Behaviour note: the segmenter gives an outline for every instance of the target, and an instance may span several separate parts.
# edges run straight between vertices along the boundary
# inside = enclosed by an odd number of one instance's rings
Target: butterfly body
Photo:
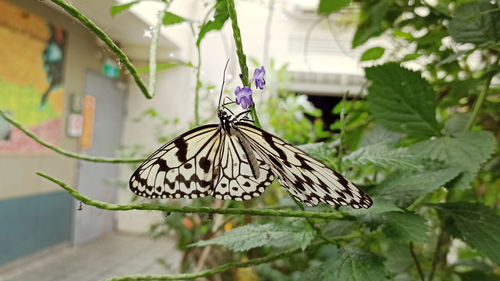
[[[232,115],[223,110],[218,110],[219,124],[204,125],[189,131],[172,140],[153,153],[132,175],[129,184],[131,189],[135,194],[150,198],[197,198],[209,195],[218,199],[247,200],[261,195],[267,186],[271,184],[275,178],[291,193],[294,198],[311,206],[316,205],[321,202],[333,205],[349,205],[355,208],[369,208],[373,201],[351,182],[306,153],[281,139],[251,124],[242,117],[248,112]]]

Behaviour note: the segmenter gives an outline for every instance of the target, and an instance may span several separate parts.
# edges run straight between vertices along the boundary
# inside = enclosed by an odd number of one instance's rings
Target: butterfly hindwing
[[[281,139],[254,126],[244,123],[238,123],[238,128],[242,134],[247,139],[257,155],[264,159],[271,167],[272,173],[277,177],[280,184],[284,187],[298,200],[303,202],[307,205],[314,206],[321,202],[333,205],[349,205],[355,208],[367,208],[371,206],[372,200],[362,191],[351,182],[338,173],[299,149]]]
[[[219,165],[222,146],[222,131],[218,125],[213,124],[199,127],[189,131],[169,142],[156,151],[145,161],[136,170],[131,177],[129,185],[131,190],[138,195],[150,198],[193,198],[202,197],[212,194],[216,181],[219,176]]]
[[[222,147],[221,167],[220,178],[213,194],[217,199],[247,200],[261,195],[267,186],[272,183],[274,177],[268,164],[257,154],[252,151],[246,151],[238,136],[225,134]],[[258,171],[252,171],[251,160],[258,162],[256,164]],[[253,156],[249,155],[251,152]]]

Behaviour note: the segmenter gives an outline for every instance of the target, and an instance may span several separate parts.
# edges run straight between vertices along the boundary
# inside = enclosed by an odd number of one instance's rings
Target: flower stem
[[[11,124],[20,130],[35,141],[44,146],[59,154],[69,157],[82,160],[94,162],[109,163],[136,163],[143,162],[146,158],[116,158],[96,157],[79,154],[71,152],[50,144],[43,140],[27,129],[21,124],[16,120],[11,117],[4,111],[0,110],[0,116],[2,117]]]
[[[341,214],[322,212],[296,211],[286,210],[262,209],[253,209],[219,208],[201,207],[179,206],[174,206],[155,204],[129,204],[121,205],[108,203],[91,199],[81,194],[76,190],[63,182],[41,172],[36,172],[36,174],[49,180],[55,183],[64,189],[76,199],[87,205],[93,206],[101,209],[118,211],[139,210],[148,210],[168,212],[191,213],[225,214],[247,215],[258,216],[298,217],[310,218],[333,219],[339,219],[344,217]]]
[[[240,66],[241,73],[240,78],[242,82],[243,86],[247,86],[250,87],[250,83],[249,79],[248,68],[246,61],[246,56],[244,53],[242,44],[241,35],[237,20],[237,14],[235,9],[234,0],[227,0],[227,4],[229,16],[232,22],[233,36],[235,42],[237,54]],[[260,128],[261,126],[256,112],[255,105],[249,107],[252,117],[256,126]]]
[[[148,91],[146,87],[139,76],[135,68],[123,51],[115,44],[109,36],[108,36],[88,18],[74,7],[63,0],[51,0],[51,1],[65,10],[69,14],[81,22],[85,26],[100,38],[111,50],[119,59],[122,64],[128,69],[130,73],[133,77],[136,83],[144,95],[147,99],[151,99],[152,95]]]

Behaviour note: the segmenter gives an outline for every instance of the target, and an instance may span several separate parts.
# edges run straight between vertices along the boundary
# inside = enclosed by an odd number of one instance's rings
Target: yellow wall
[[[75,152],[79,152],[79,143],[78,139],[66,137],[66,118],[69,110],[70,94],[84,95],[85,72],[90,69],[100,71],[100,54],[101,50],[97,48],[95,37],[79,23],[67,16],[58,12],[39,1],[27,0],[7,0],[11,3],[40,17],[33,17],[35,27],[22,26],[23,30],[31,30],[33,35],[42,39],[49,35],[45,33],[44,29],[36,26],[36,20],[44,23],[37,23],[45,25],[45,20],[53,24],[63,27],[67,33],[67,37],[64,56],[64,95],[62,101],[62,122],[60,147]],[[62,190],[58,186],[35,175],[35,171],[42,171],[62,180],[68,184],[75,185],[78,165],[76,160],[61,156],[55,153],[44,155],[0,155],[0,200],[50,192]],[[1,18],[2,22],[15,25],[10,18]],[[17,48],[22,55],[22,45]],[[0,58],[2,63],[10,58]],[[9,44],[9,42],[2,42],[2,44]]]

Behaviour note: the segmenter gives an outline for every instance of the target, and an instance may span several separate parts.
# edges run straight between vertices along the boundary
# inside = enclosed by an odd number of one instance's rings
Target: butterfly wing
[[[145,161],[140,165],[130,178],[129,187],[135,194],[150,198],[192,198],[203,197],[213,193],[220,171],[219,167],[223,136],[223,132],[218,125],[212,124],[199,127],[189,131],[172,140],[157,150]]]
[[[316,205],[321,202],[333,205],[349,205],[355,208],[369,208],[372,204],[372,200],[361,190],[348,180],[338,173],[299,149],[281,139],[254,126],[246,123],[238,123],[237,128],[248,141],[256,153],[263,160],[270,165],[272,173],[277,177],[280,184],[284,187],[298,200],[303,202],[307,205],[312,206]]]
[[[245,140],[236,134],[223,134],[223,140],[221,158],[219,179],[213,195],[218,199],[247,200],[261,195],[267,186],[273,182],[274,176],[270,167],[260,155],[248,150],[251,147],[244,144]]]

